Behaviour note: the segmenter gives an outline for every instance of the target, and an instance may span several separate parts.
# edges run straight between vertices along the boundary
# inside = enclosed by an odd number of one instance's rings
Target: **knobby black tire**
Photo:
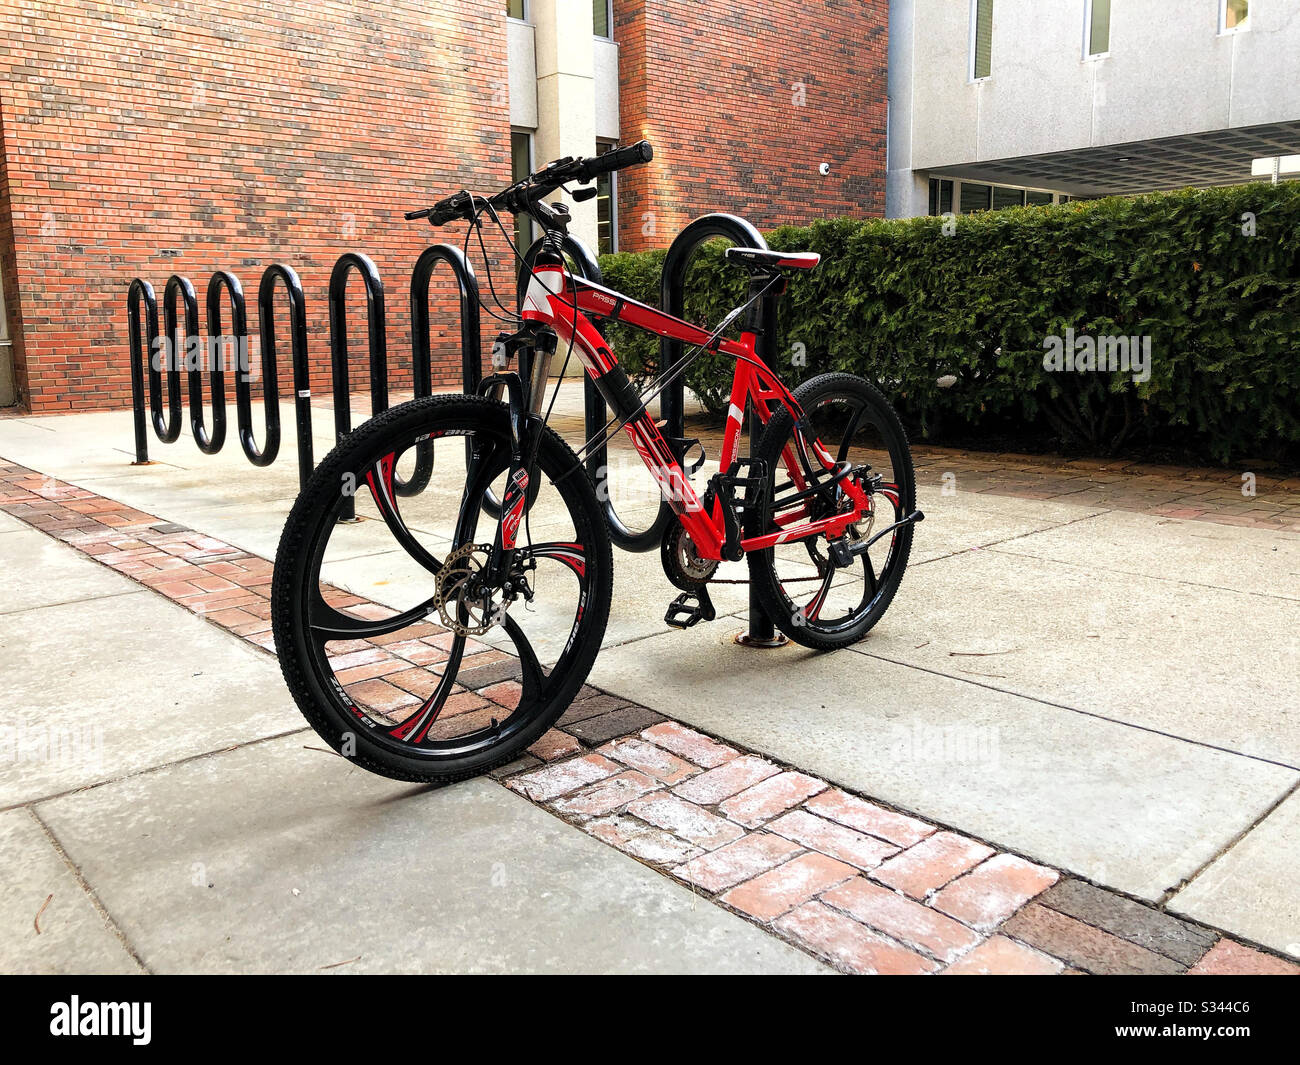
[[[910,523],[897,530],[892,560],[877,593],[849,626],[832,634],[801,618],[797,620],[779,584],[774,549],[748,552],[750,579],[762,605],[774,624],[790,639],[816,650],[833,650],[859,642],[882,617],[896,594],[909,558],[914,526]],[[810,411],[830,396],[846,396],[867,405],[893,457],[893,473],[900,490],[901,511],[905,515],[915,510],[915,474],[905,429],[890,404],[873,384],[851,374],[833,373],[817,376],[794,390],[794,396],[805,411]],[[781,471],[781,452],[792,431],[794,422],[788,410],[782,407],[762,433],[753,456],[767,462],[769,493]],[[756,536],[773,530],[768,511],[746,505],[746,537]]]
[[[446,783],[475,776],[512,760],[543,735],[570,704],[587,677],[603,640],[612,598],[612,551],[605,520],[588,480],[582,475],[564,477],[562,491],[578,536],[586,548],[591,583],[567,675],[555,681],[559,689],[533,709],[520,727],[493,745],[463,757],[437,757],[401,753],[372,739],[351,717],[319,669],[311,649],[307,609],[313,551],[337,508],[340,482],[346,473],[357,474],[389,440],[412,440],[416,434],[442,429],[469,428],[509,438],[508,410],[503,403],[479,397],[452,395],[421,398],[395,407],[369,421],[345,438],[319,465],[293,506],[277,549],[272,587],[272,616],[274,640],[285,681],[306,721],[334,750],[344,754],[344,736],[354,737],[355,749],[348,760],[372,772],[399,780]],[[574,452],[552,429],[544,428],[538,454],[538,477],[552,480],[579,465]]]

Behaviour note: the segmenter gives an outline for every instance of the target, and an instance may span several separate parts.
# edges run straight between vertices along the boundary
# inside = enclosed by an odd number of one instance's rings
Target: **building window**
[[[593,0],[593,19],[594,35],[601,38],[612,39],[613,20],[612,15],[612,0]]]
[[[967,214],[990,209],[991,204],[992,186],[962,181],[960,187],[960,213]]]
[[[532,133],[524,131],[512,131],[511,136],[512,164],[512,181],[519,181],[529,176],[533,169]],[[533,220],[527,214],[518,214],[515,219],[515,242],[520,254],[526,252],[533,239]]]
[[[991,54],[993,11],[993,0],[971,0],[971,52],[970,75],[972,80],[979,80],[991,76]]]
[[[617,207],[616,198],[617,182],[615,173],[600,175],[596,180],[597,194],[598,242],[597,253],[602,255],[617,251]],[[615,146],[614,142],[602,142],[597,143],[597,155],[603,154]]]
[[[931,178],[929,182],[929,215],[936,216],[952,213],[953,208],[953,181],[948,179]]]
[[[1110,23],[1111,19],[1111,0],[1087,0],[1085,30],[1085,57],[1097,57],[1107,55],[1109,51]]]
[[[1249,0],[1220,0],[1220,33],[1230,33],[1242,31],[1249,29]]]
[[[954,212],[954,203],[958,205],[957,213],[967,214],[988,210],[999,210],[1010,207],[1051,205],[1055,202],[1066,202],[1068,197],[1045,190],[1034,190],[1011,186],[992,185],[955,179],[929,178],[929,215],[938,216]]]
[[[507,0],[506,5],[506,12],[508,16],[520,20],[525,20],[527,16],[526,0]]]
[[[992,210],[998,210],[1010,207],[1024,206],[1024,189],[994,186],[992,193]]]

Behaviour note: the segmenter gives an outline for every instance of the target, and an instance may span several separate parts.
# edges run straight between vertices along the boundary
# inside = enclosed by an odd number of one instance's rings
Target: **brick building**
[[[298,270],[306,292],[315,389],[328,383],[328,317],[324,294],[331,266],[343,250],[371,255],[386,282],[389,353],[395,386],[410,380],[406,284],[416,256],[437,237],[399,214],[460,187],[493,190],[533,163],[647,137],[657,146],[655,162],[605,185],[598,200],[574,206],[577,233],[604,250],[665,246],[688,218],[708,210],[734,210],[763,227],[832,215],[884,213],[887,0],[789,0],[760,6],[735,0],[391,0],[383,5],[326,0],[292,8],[253,0],[47,0],[38,6],[0,0],[0,399],[39,412],[127,406],[130,400],[124,297],[131,278],[144,277],[159,291],[173,272],[188,276],[202,295],[213,269],[228,268],[241,277],[250,302],[249,333],[256,333],[255,289],[263,267],[279,260]],[[452,292],[445,282],[434,293],[436,385],[458,379]],[[351,336],[364,336],[361,285],[350,291]],[[353,350],[353,382],[365,385],[365,352]]]

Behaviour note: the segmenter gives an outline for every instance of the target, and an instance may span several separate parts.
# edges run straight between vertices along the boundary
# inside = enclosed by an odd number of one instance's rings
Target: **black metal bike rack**
[[[254,466],[268,466],[278,457],[281,443],[277,294],[282,287],[287,300],[300,485],[305,485],[314,468],[310,376],[305,295],[298,274],[286,264],[272,264],[262,274],[257,295],[265,431],[260,448],[252,428],[252,384],[248,360],[246,304],[242,285],[232,272],[216,271],[205,292],[207,343],[202,347],[197,291],[186,277],[172,274],[164,289],[161,337],[156,293],[149,282],[136,277],[127,291],[127,314],[136,464],[148,464],[148,421],[161,443],[178,440],[182,423],[181,364],[187,361],[187,388],[191,431],[201,452],[214,455],[224,446],[227,424],[223,345],[234,344],[237,428],[242,450]],[[346,311],[347,286],[353,272],[360,274],[366,295],[368,354],[372,417],[389,407],[384,287],[374,262],[361,253],[347,252],[335,262],[328,288],[330,358],[336,439],[352,431]],[[459,247],[443,244],[428,247],[415,262],[410,283],[413,391],[417,398],[432,394],[430,284],[439,264],[447,263],[459,288],[463,391],[474,395],[482,379],[481,298],[476,274]],[[718,236],[741,246],[767,248],[765,240],[751,224],[733,215],[709,214],[691,222],[671,244],[662,270],[661,307],[680,318],[684,312],[686,271],[697,247]],[[627,551],[643,552],[657,549],[673,512],[665,501],[650,528],[635,531],[622,521],[608,492],[608,451],[603,445],[587,455],[586,466],[604,505],[613,544]],[[679,441],[684,435],[684,380],[679,376],[660,395],[666,434]],[[603,280],[597,258],[580,239],[567,235],[563,249],[576,273],[595,283]],[[609,418],[603,397],[589,379],[585,381],[584,410],[587,439],[602,436]],[[409,479],[395,478],[399,495],[416,495],[427,486],[432,470],[431,449],[421,444]],[[774,628],[751,592],[748,642],[760,645],[774,643]],[[776,333],[776,299],[767,298],[762,309],[764,359],[770,361]],[[659,376],[669,373],[685,354],[681,342],[662,339]],[[205,422],[203,403],[205,361],[212,414],[211,431]],[[526,263],[517,276],[517,297],[521,304],[529,277]],[[348,497],[341,519],[354,518],[354,501]],[[223,302],[230,305],[230,332],[223,328]],[[538,239],[524,257],[529,262],[543,243]],[[751,448],[756,423],[750,415]],[[160,338],[168,340],[159,357]]]
[[[264,390],[267,405],[276,407],[276,447],[278,452],[278,388],[275,368],[278,364],[275,319],[275,298],[277,282],[281,282],[287,294],[290,314],[290,335],[296,426],[297,431],[300,486],[306,483],[314,467],[311,433],[310,374],[307,358],[307,335],[305,297],[298,274],[286,265],[274,264],[264,272],[258,290],[258,318],[262,365],[270,368],[272,387]]]
[[[660,300],[662,310],[679,318],[685,315],[685,278],[693,255],[700,246],[715,238],[726,238],[736,246],[767,250],[768,246],[760,232],[746,220],[732,214],[712,213],[697,218],[686,226],[669,247],[662,269]],[[749,598],[749,628],[739,639],[745,646],[762,647],[780,646],[786,642],[762,607],[751,583]],[[683,373],[661,394],[661,414],[665,422],[665,436],[678,441],[685,437],[684,416],[685,381]],[[770,366],[774,360],[778,320],[777,315],[778,296],[767,296],[761,301],[760,312],[761,329],[757,354]],[[671,373],[685,355],[684,343],[678,339],[662,338],[659,375]],[[653,546],[657,546],[667,524],[674,516],[665,503],[654,523],[643,535],[647,540],[654,533]],[[746,412],[751,456],[760,425],[755,412]],[[678,463],[685,459],[679,445]]]
[[[252,381],[248,359],[248,324],[244,289],[235,274],[218,270],[209,281],[205,296],[207,341],[203,348],[198,297],[192,282],[180,275],[171,275],[164,289],[161,335],[157,299],[151,283],[137,277],[128,288],[127,309],[136,464],[148,464],[148,423],[161,443],[176,442],[182,426],[181,366],[187,362],[187,388],[191,431],[201,452],[216,455],[225,444],[227,426],[225,368],[233,346],[237,424],[242,451],[254,466],[269,466],[278,457],[281,441],[277,296],[282,287],[287,300],[289,342],[293,381],[300,485],[305,485],[314,468],[306,299],[297,273],[285,264],[273,264],[262,273],[257,298],[265,427],[260,447],[252,426]],[[330,351],[336,435],[340,439],[352,430],[346,311],[346,289],[353,271],[361,275],[366,294],[368,355],[372,416],[388,408],[388,360],[383,283],[373,262],[361,253],[347,252],[335,263],[329,283]],[[432,395],[431,335],[428,302],[432,277],[441,262],[449,266],[459,289],[463,387],[473,393],[481,378],[480,297],[475,273],[459,248],[444,244],[425,249],[413,268],[410,291],[414,396]],[[432,471],[432,448],[421,444],[409,479],[395,478],[398,494],[415,495],[426,487]],[[205,363],[212,414],[210,430],[203,413]],[[230,329],[224,329],[223,304],[230,304]],[[347,499],[344,518],[354,515],[353,500]]]

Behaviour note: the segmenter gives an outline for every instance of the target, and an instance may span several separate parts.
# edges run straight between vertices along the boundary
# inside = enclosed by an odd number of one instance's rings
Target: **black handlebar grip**
[[[614,149],[598,157],[587,160],[583,168],[582,180],[588,180],[598,175],[612,172],[651,161],[653,157],[653,148],[649,141],[643,140],[635,144]]]
[[[407,221],[422,219],[427,217],[432,213],[433,208],[428,208],[420,210],[405,213],[404,217]]]

